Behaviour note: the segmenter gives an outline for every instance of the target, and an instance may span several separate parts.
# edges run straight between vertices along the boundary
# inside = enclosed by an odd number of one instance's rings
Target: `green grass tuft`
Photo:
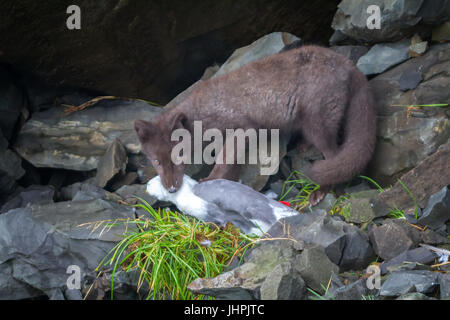
[[[376,181],[369,177],[361,175],[360,177],[359,175],[359,177],[364,179],[370,182],[375,185],[380,193],[384,192],[385,191]]]
[[[225,229],[219,228],[215,224],[201,222],[192,217],[168,210],[154,210],[144,199],[139,199],[140,203],[134,206],[143,209],[149,214],[149,218],[142,217],[130,222],[137,226],[139,230],[129,232],[121,242],[116,245],[100,263],[96,271],[105,266],[112,266],[111,293],[111,299],[113,299],[114,289],[114,281],[117,271],[121,269],[127,272],[139,270],[138,290],[145,281],[150,289],[147,299],[178,299],[187,300],[204,297],[197,297],[187,290],[187,286],[197,278],[212,278],[222,273],[226,264],[236,257],[242,256],[245,252],[255,241],[257,237],[250,237],[240,233],[239,229],[229,225]]]
[[[334,300],[334,296],[328,293],[328,289],[322,284],[320,284],[321,287],[325,293],[323,294],[325,295],[319,295],[321,294],[317,292],[310,288],[307,288],[308,291],[314,295],[308,297],[312,300]]]
[[[398,178],[398,182],[402,187],[409,195],[414,202],[415,208],[415,218],[417,221],[418,217],[418,204],[416,199],[412,193],[406,185],[399,179]]]
[[[405,215],[403,210],[399,209],[396,207],[392,209],[388,215],[389,218],[394,219],[406,219]]]
[[[293,206],[301,209],[308,206],[308,201],[310,194],[319,189],[320,187],[319,185],[311,181],[307,176],[302,173],[298,171],[295,171],[290,174],[288,178],[283,185],[281,196],[279,200],[283,201],[292,190],[296,186],[299,190],[295,198],[290,201],[293,205]]]

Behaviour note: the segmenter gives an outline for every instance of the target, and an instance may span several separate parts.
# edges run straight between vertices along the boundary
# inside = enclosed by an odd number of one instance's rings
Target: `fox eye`
[[[155,166],[159,166],[160,162],[156,159],[154,160],[153,161],[153,162]]]

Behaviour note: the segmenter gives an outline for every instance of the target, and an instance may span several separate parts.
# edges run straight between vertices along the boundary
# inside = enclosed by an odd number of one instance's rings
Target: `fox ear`
[[[185,125],[184,125],[187,118],[185,114],[181,112],[179,113],[177,113],[173,118],[171,130],[173,131],[177,129],[181,129],[185,127]]]
[[[148,140],[152,132],[152,130],[151,123],[143,120],[136,120],[134,123],[134,127],[140,142],[144,142]]]

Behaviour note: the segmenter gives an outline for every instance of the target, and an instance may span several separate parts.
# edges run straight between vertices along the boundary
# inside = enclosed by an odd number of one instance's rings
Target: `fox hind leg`
[[[337,137],[338,133],[337,130],[330,130],[330,127],[324,129],[322,126],[322,130],[312,131],[305,133],[305,137],[307,141],[316,147],[324,156],[326,160],[317,160],[320,161],[324,161],[329,160],[337,154],[338,150],[338,146]],[[310,206],[314,206],[318,204],[326,195],[330,191],[331,187],[330,185],[321,185],[319,189],[310,194],[308,201]],[[315,181],[314,173],[311,169],[311,172],[306,173],[309,178]]]

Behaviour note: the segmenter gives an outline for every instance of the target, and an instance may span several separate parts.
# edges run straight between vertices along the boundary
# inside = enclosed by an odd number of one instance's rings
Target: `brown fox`
[[[176,192],[182,184],[184,169],[183,164],[175,165],[171,160],[171,150],[178,143],[171,140],[171,134],[175,129],[184,128],[193,133],[193,121],[202,121],[203,130],[215,127],[225,134],[225,129],[279,129],[279,137],[288,141],[293,137],[301,137],[300,146],[312,145],[322,152],[325,159],[316,161],[308,172],[303,173],[322,187],[310,196],[309,201],[311,205],[317,204],[329,190],[330,186],[348,181],[363,170],[372,156],[376,140],[376,107],[371,88],[366,78],[349,59],[329,49],[316,46],[303,46],[261,59],[224,75],[201,82],[186,99],[176,106],[164,112],[156,119],[150,122],[139,120],[135,121],[135,128],[143,151],[155,167],[163,185],[169,192]],[[235,180],[239,177],[239,165],[216,163],[210,174],[204,181],[221,178]],[[225,145],[218,156],[225,156],[227,151]]]

